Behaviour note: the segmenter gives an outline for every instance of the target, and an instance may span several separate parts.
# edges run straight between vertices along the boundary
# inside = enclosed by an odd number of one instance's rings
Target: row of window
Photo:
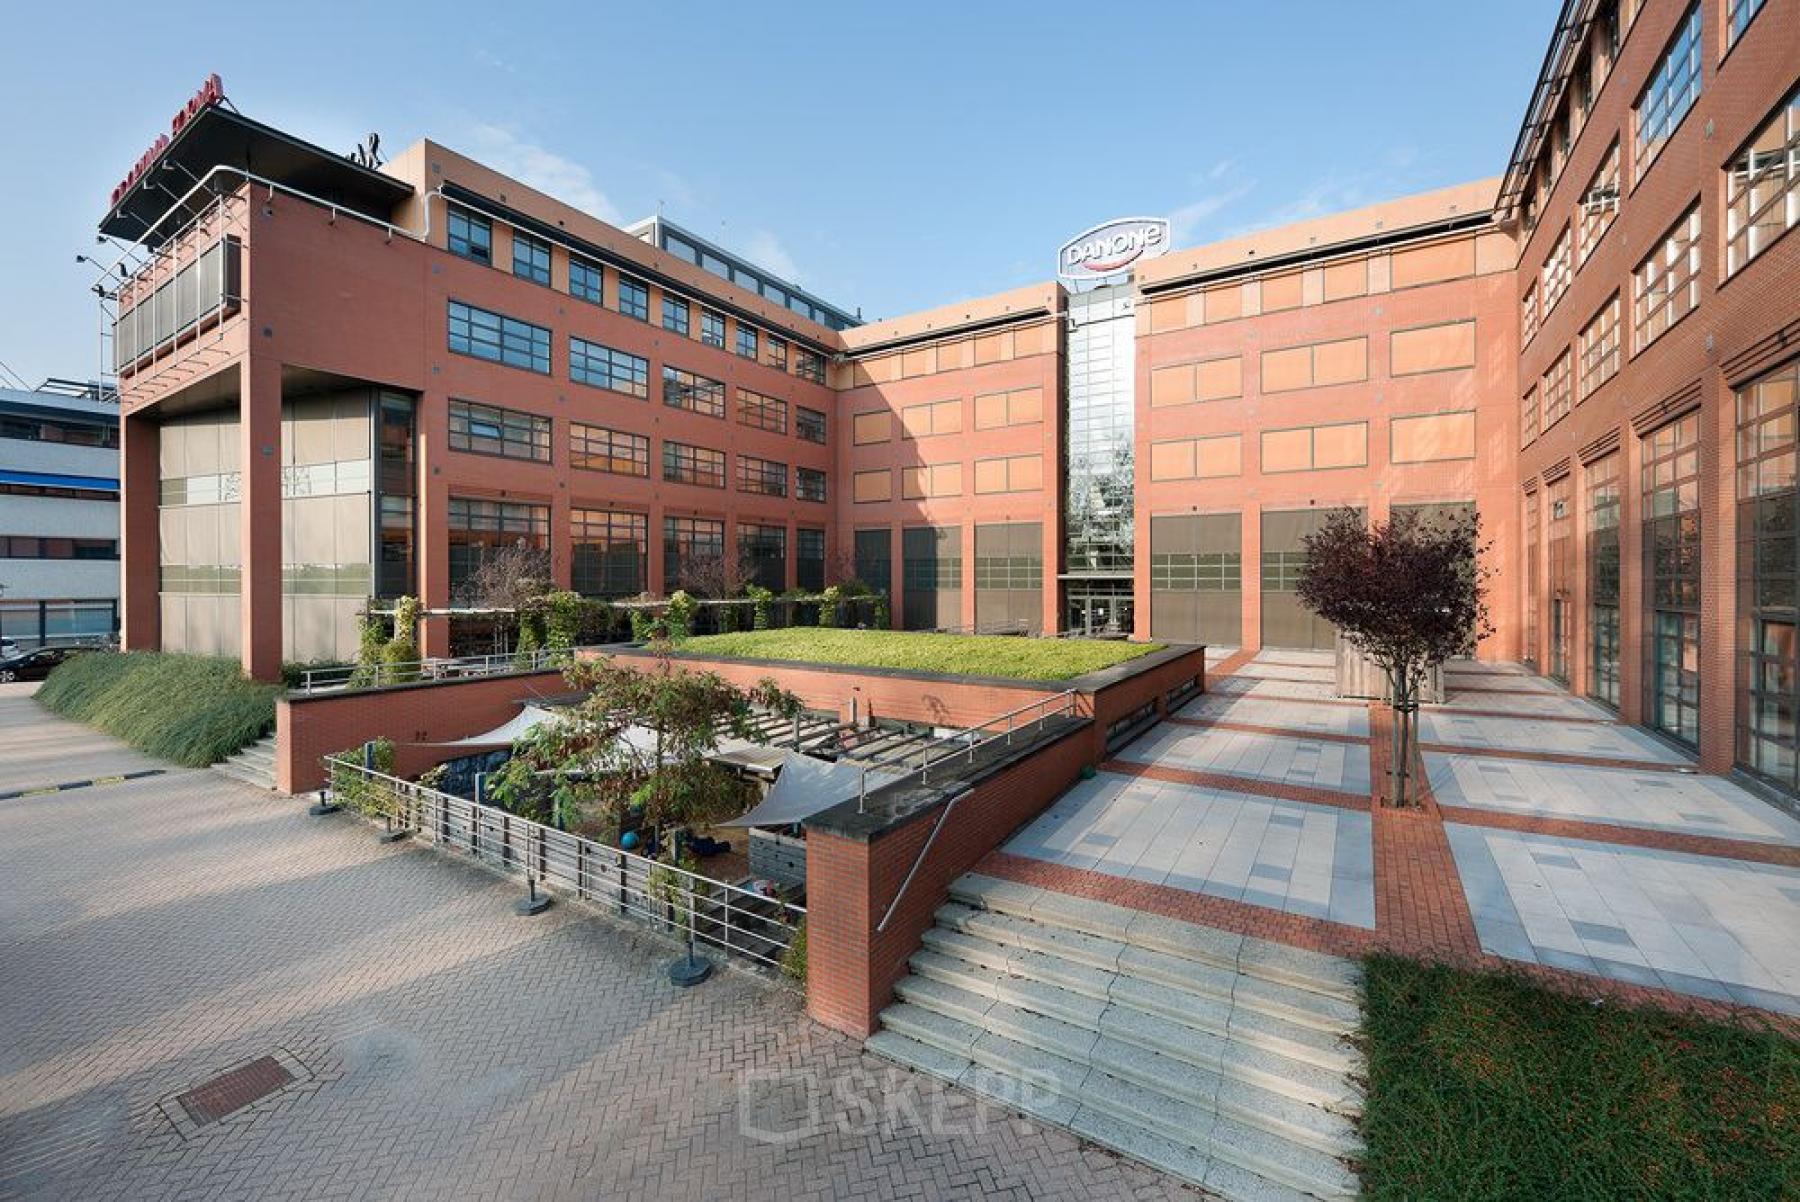
[[[803,347],[792,347],[787,339],[761,330],[741,320],[735,320],[734,352],[743,357],[820,384],[825,383],[825,361],[823,355]],[[449,212],[447,244],[451,253],[493,267],[492,219],[484,215],[451,205]],[[512,238],[512,275],[551,287],[553,247],[550,242],[515,228]],[[605,305],[606,267],[571,251],[569,255],[569,294],[597,305]],[[615,308],[621,315],[648,323],[651,319],[650,285],[626,272],[615,270]],[[660,312],[661,327],[684,338],[695,336],[691,301],[663,291]],[[722,349],[726,348],[726,316],[701,306],[698,338],[703,344]]]
[[[45,417],[28,416],[15,414],[0,414],[0,439],[49,442],[82,446],[115,449],[119,447],[120,428],[117,421],[107,424],[77,422]]]
[[[0,535],[0,559],[109,560],[119,560],[119,543],[118,539],[80,538],[28,535]]]

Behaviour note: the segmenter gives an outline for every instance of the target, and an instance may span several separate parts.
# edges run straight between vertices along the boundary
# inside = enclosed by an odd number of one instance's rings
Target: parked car
[[[62,647],[47,647],[27,652],[17,652],[15,645],[15,652],[0,659],[0,683],[8,683],[16,681],[40,681],[46,678],[51,670],[66,660],[75,649]]]
[[[21,653],[16,640],[10,637],[0,636],[0,659],[8,659]]]

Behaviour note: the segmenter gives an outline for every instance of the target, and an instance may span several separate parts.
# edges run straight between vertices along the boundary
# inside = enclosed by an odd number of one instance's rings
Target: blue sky
[[[25,378],[91,375],[99,358],[90,273],[73,258],[89,247],[108,192],[208,72],[219,71],[231,98],[248,115],[345,152],[372,129],[392,151],[428,135],[617,222],[657,211],[868,317],[889,316],[1049,278],[1061,240],[1108,216],[1168,214],[1178,247],[1502,171],[1555,18],[1556,0],[1510,0],[1494,5],[1326,0],[1131,5],[991,2],[491,5],[447,0],[415,12],[322,2],[218,9],[225,21],[201,26],[202,9],[101,2],[23,5],[6,19],[0,66],[7,97],[0,138],[7,183],[0,196],[0,359]]]

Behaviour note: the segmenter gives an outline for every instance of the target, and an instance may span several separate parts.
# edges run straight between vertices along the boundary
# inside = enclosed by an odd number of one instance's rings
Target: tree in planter
[[[1303,605],[1334,626],[1345,641],[1379,667],[1387,678],[1394,717],[1391,805],[1408,806],[1407,783],[1414,745],[1413,727],[1419,684],[1427,672],[1451,658],[1471,654],[1479,640],[1492,633],[1485,597],[1492,570],[1482,564],[1479,515],[1443,516],[1426,523],[1408,512],[1369,527],[1354,508],[1331,512],[1324,526],[1305,540],[1306,561],[1296,590]]]

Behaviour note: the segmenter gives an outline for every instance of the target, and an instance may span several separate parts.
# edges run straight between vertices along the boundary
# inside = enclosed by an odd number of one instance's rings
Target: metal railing
[[[390,775],[338,757],[326,757],[334,802],[387,824],[387,838],[413,837],[503,874],[523,877],[527,885],[526,904],[539,905],[541,888],[549,888],[605,911],[773,969],[779,967],[807,912],[801,905],[673,866]]]
[[[372,666],[344,665],[305,670],[293,692],[306,693],[382,687],[405,683],[438,682],[511,673],[535,672],[564,667],[586,648],[546,649],[487,655],[429,658],[416,661],[377,664]]]
[[[1076,691],[1068,690],[1027,704],[974,726],[960,729],[929,744],[915,756],[910,754],[887,759],[876,757],[857,761],[863,769],[863,782],[859,801],[866,803],[868,769],[887,770],[891,776],[879,786],[885,788],[908,783],[915,779],[922,784],[929,784],[932,769],[955,763],[972,768],[978,752],[999,744],[1011,746],[1019,735],[1024,733],[1041,734],[1050,718],[1078,715]]]
[[[927,783],[931,765],[953,760],[964,760],[967,767],[973,768],[977,751],[1004,740],[1004,745],[1011,747],[1018,733],[1035,728],[1034,735],[1042,735],[1049,719],[1060,716],[1079,717],[1075,692],[1070,690],[1007,713],[962,733],[966,735],[977,735],[991,726],[1002,725],[1003,730],[983,737],[970,738],[966,748],[958,748],[934,759],[929,757],[929,748],[925,761],[910,776],[916,776],[921,785]],[[946,804],[882,918],[876,927],[877,933],[884,932],[932,849],[947,820],[965,793],[956,793]],[[866,768],[863,777],[863,792],[858,806],[866,806]],[[907,783],[907,776],[884,784],[884,788]],[[1038,710],[1034,718],[1021,720],[1021,716]]]

